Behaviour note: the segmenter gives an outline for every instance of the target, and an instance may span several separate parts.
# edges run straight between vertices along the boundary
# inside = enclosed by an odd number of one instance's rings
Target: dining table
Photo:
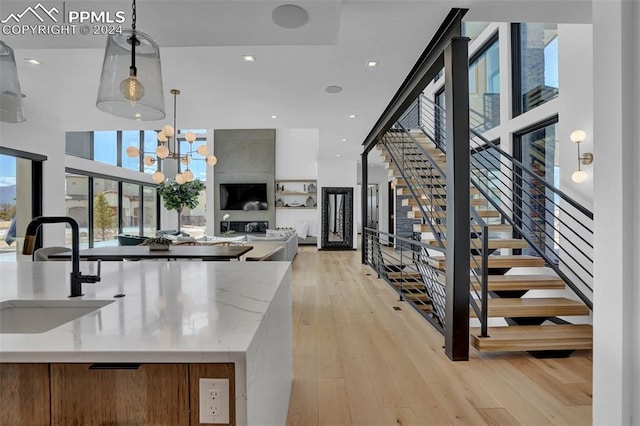
[[[118,261],[136,259],[200,259],[204,261],[227,261],[241,258],[245,254],[254,248],[250,245],[215,245],[211,246],[179,245],[171,246],[169,250],[150,250],[148,246],[111,246],[97,247],[80,250],[79,255],[81,260],[94,261],[100,260],[107,261]],[[57,259],[61,260],[70,259],[72,252],[64,252],[55,254],[49,255],[49,259]]]

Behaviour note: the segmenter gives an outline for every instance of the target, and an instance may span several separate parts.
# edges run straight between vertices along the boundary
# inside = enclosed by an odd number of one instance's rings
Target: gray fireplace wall
[[[214,130],[214,153],[218,160],[214,170],[214,205],[213,214],[215,234],[219,235],[223,215],[228,212],[231,216],[230,221],[268,221],[270,228],[275,228],[276,224],[275,199],[275,174],[276,134],[275,129],[229,129],[227,130]],[[221,183],[267,183],[267,190],[268,210],[243,211],[235,210],[226,211],[219,208],[220,193],[219,189]]]

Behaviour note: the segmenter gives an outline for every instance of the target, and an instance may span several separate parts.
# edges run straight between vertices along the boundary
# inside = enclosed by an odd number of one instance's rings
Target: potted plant
[[[178,231],[180,231],[181,212],[185,207],[192,209],[196,207],[199,202],[198,198],[200,193],[204,188],[204,184],[200,180],[196,179],[192,181],[179,184],[174,179],[169,179],[159,184],[157,188],[158,194],[162,197],[164,206],[167,210],[176,210],[178,213]]]
[[[148,246],[150,251],[170,250],[171,240],[164,237],[158,237],[156,238],[150,238],[145,240],[142,244]]]

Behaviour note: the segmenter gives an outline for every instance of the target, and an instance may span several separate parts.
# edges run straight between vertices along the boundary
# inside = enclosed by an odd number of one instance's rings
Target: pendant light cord
[[[178,138],[177,117],[177,98],[178,92],[174,92],[174,111],[173,109],[174,115],[173,119],[174,135],[174,152],[177,153],[177,157],[178,173],[181,173],[181,163],[180,148],[180,144]]]
[[[131,43],[131,57],[130,76],[133,76],[137,77],[137,69],[135,63],[135,47],[138,41],[135,34],[136,28],[136,0],[133,0],[132,5],[132,35],[130,39]]]

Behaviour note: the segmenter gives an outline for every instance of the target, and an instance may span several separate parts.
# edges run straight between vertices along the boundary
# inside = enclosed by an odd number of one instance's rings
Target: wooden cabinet
[[[302,180],[276,180],[276,189],[275,200],[277,209],[304,209],[313,209],[317,208],[317,180]]]
[[[217,363],[213,364],[0,364],[0,425],[100,425],[109,424],[181,426],[180,425],[199,425],[199,378],[228,378],[230,383],[230,424],[235,424],[235,372],[233,363]]]
[[[24,426],[50,425],[50,419],[49,364],[8,364],[2,363],[0,367],[0,425]]]

